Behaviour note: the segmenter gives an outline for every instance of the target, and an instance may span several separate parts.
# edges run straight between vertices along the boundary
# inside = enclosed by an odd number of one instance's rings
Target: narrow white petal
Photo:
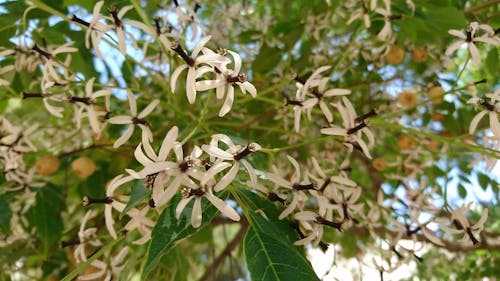
[[[146,108],[145,107],[142,111],[137,117],[141,119],[150,114],[160,102],[158,99],[154,99]]]
[[[339,176],[332,176],[330,179],[335,182],[343,185],[348,186],[355,187],[357,185],[356,182],[355,182],[348,178]]]
[[[203,176],[202,180],[201,181],[201,185],[206,185],[207,182],[215,177],[216,173],[217,174],[228,167],[232,165],[231,164],[227,162],[220,162],[210,167],[210,168]]]
[[[178,134],[178,128],[177,126],[173,126],[168,132],[163,141],[160,149],[158,157],[161,161],[166,160],[167,157],[177,138]]]
[[[324,101],[322,100],[320,100],[319,103],[320,108],[326,119],[327,119],[328,123],[331,123],[333,120],[333,116],[331,112]]]
[[[287,156],[288,159],[294,167],[295,171],[295,172],[293,176],[297,182],[301,180],[301,174],[300,167],[297,161],[292,157],[288,155]]]
[[[197,57],[198,53],[201,51],[204,46],[211,38],[211,36],[207,36],[203,38],[197,43],[197,44],[194,49],[191,55],[193,58]]]
[[[431,231],[424,226],[424,227],[421,228],[423,235],[431,242],[439,246],[445,246],[443,242]]]
[[[240,55],[232,51],[228,50],[228,51],[231,55],[233,57],[234,63],[234,70],[233,70],[236,75],[240,73],[242,63]]]
[[[330,135],[346,136],[347,135],[347,131],[345,129],[341,128],[324,128],[319,131],[323,134]]]
[[[229,84],[225,101],[220,111],[218,116],[221,117],[225,116],[231,109],[233,104],[234,98],[234,87],[233,87],[230,85]]]
[[[121,116],[116,116],[109,119],[108,122],[108,123],[113,124],[131,124],[132,122],[132,118],[129,116],[123,115],[119,115]]]
[[[343,95],[347,95],[351,93],[351,91],[347,89],[339,89],[335,88],[337,89],[331,89],[326,91],[323,95],[324,97],[339,96]]]
[[[201,201],[201,198],[195,198],[195,200],[192,211],[191,218],[191,224],[194,228],[198,228],[201,224],[202,220]]]
[[[246,169],[250,178],[250,181],[252,185],[257,183],[257,177],[256,173],[254,169],[248,161],[244,159],[241,159],[240,161]]]
[[[500,139],[500,123],[497,116],[497,113],[493,111],[490,111],[489,113],[490,127],[497,139]]]
[[[114,148],[117,148],[124,144],[132,135],[134,131],[134,125],[129,125],[128,127],[121,137],[117,139],[113,145]]]
[[[198,81],[195,83],[195,87],[196,91],[204,91],[216,88],[218,88],[225,85],[226,83],[224,80],[220,79],[216,80],[208,80]]]
[[[286,207],[280,215],[279,218],[280,221],[289,215],[294,211],[296,206],[297,206],[298,200],[298,196],[295,195],[293,198],[292,202]]]
[[[202,150],[203,150],[210,155],[225,160],[234,160],[234,156],[232,154],[217,147],[209,145],[202,145]]]
[[[238,213],[232,208],[222,200],[219,198],[210,193],[206,193],[205,197],[224,215],[234,221],[239,221],[240,217]]]
[[[228,172],[228,173],[223,176],[219,182],[215,185],[214,190],[216,192],[218,192],[222,190],[230,184],[235,178],[238,172],[239,168],[239,162],[235,162],[231,168]]]
[[[137,107],[135,95],[129,90],[127,90],[127,95],[129,103],[131,114],[131,116],[136,116],[137,114]]]
[[[191,66],[188,70],[187,78],[186,83],[186,93],[188,100],[189,103],[192,104],[195,102],[196,98],[196,90],[195,85],[196,81],[196,72],[194,68],[192,67]]]
[[[188,66],[187,64],[183,64],[179,66],[178,66],[172,74],[170,80],[170,84],[172,93],[175,93],[176,86],[177,82],[177,80],[180,74],[184,69],[188,68]]]
[[[472,120],[470,124],[469,130],[469,134],[473,135],[472,134],[476,131],[477,126],[480,121],[488,112],[487,110],[483,110],[475,116]]]
[[[176,208],[176,218],[179,219],[180,217],[180,216],[187,205],[193,197],[188,197],[190,198],[180,200]]]

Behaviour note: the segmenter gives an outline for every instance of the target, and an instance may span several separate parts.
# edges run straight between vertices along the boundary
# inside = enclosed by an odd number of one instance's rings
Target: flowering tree
[[[126,280],[139,277],[143,280],[320,280],[308,260],[307,248],[334,249],[335,253],[380,271],[381,278],[405,264],[429,262],[420,253],[421,247],[448,250],[456,256],[500,249],[497,202],[499,193],[495,165],[500,156],[500,94],[498,75],[499,22],[497,1],[358,0],[296,1],[118,1],[4,1],[0,6],[0,113],[0,262],[3,274],[17,280]]]

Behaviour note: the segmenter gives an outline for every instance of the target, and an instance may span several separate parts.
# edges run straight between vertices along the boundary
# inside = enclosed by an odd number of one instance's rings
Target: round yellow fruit
[[[409,107],[414,106],[417,102],[417,97],[415,93],[411,91],[407,90],[399,94],[397,98],[398,103],[404,107]]]
[[[79,157],[72,162],[71,167],[77,176],[83,179],[84,179],[88,177],[94,173],[96,168],[95,164],[93,160],[87,157]]]
[[[377,171],[382,171],[386,169],[387,165],[387,161],[383,158],[377,158],[373,160],[372,165]]]
[[[436,113],[436,112],[431,114],[431,119],[436,122],[443,122],[445,119],[445,115],[444,115],[440,113]]]
[[[440,141],[436,140],[437,139],[433,139],[429,141],[426,146],[427,146],[427,149],[433,152],[436,152],[439,148],[441,144]]]
[[[390,64],[396,65],[401,63],[404,59],[405,54],[404,53],[403,49],[396,45],[393,45],[390,50],[386,56],[386,61]]]
[[[434,105],[438,105],[442,103],[443,101],[443,93],[445,92],[443,88],[439,86],[435,86],[431,88],[430,88],[428,92],[427,93],[428,98],[432,100],[432,102]]]
[[[398,147],[402,150],[409,150],[413,148],[414,146],[414,142],[412,138],[410,136],[403,134],[398,137],[397,142]]]
[[[54,156],[50,155],[48,155],[40,158],[36,161],[35,166],[37,172],[41,175],[46,176],[54,174],[58,170],[60,166],[60,162],[58,158]]]
[[[417,48],[412,51],[412,60],[417,63],[424,62],[427,58],[427,52],[425,49],[421,48]]]

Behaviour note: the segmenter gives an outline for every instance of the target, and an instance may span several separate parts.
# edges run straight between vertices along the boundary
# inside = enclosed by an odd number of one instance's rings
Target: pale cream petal
[[[195,200],[192,211],[191,218],[191,225],[195,228],[196,228],[200,227],[202,220],[201,200],[201,198],[196,197]]]
[[[114,148],[117,148],[124,144],[132,135],[134,131],[134,125],[129,125],[128,127],[121,137],[116,140],[113,145]]]
[[[424,227],[421,227],[422,232],[425,237],[431,242],[436,245],[444,247],[445,245],[432,231],[427,228],[428,227],[422,226]]]
[[[175,93],[176,88],[177,80],[181,72],[185,69],[189,67],[187,64],[183,64],[179,66],[178,66],[172,74],[170,78],[170,84],[172,93]]]
[[[176,140],[178,135],[178,128],[177,126],[173,126],[168,132],[163,141],[158,155],[158,159],[162,161],[166,160],[166,159]]]
[[[141,111],[141,112],[137,117],[141,119],[150,114],[160,102],[159,99],[155,99],[145,108]]]
[[[220,180],[214,187],[214,191],[217,192],[218,192],[224,189],[225,188],[235,179],[239,169],[239,162],[235,162],[231,168],[228,172],[228,173],[223,176]]]
[[[205,196],[222,214],[234,221],[239,221],[240,217],[238,213],[231,207],[222,200],[219,198],[210,193],[206,193]]]
[[[201,51],[204,46],[211,38],[211,36],[207,36],[203,38],[197,43],[197,44],[194,49],[191,55],[193,58],[197,57],[198,53]]]
[[[234,98],[234,87],[231,86],[233,85],[229,85],[225,101],[218,115],[220,117],[222,117],[226,115],[231,109],[233,104]]]
[[[351,92],[350,90],[346,89],[334,88],[336,89],[331,89],[326,91],[323,95],[325,97],[337,96],[346,95],[350,94]]]
[[[201,185],[203,186],[207,184],[207,182],[214,178],[216,174],[217,174],[223,170],[231,166],[231,164],[227,162],[219,162],[214,165],[204,174],[202,179],[201,180]]]
[[[488,112],[487,110],[483,110],[474,117],[471,121],[469,128],[469,134],[473,135],[476,130],[477,126],[480,121]]]

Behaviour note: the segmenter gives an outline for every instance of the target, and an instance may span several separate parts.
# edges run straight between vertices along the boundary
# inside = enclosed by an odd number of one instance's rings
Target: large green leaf
[[[293,243],[298,237],[293,228],[287,220],[279,220],[278,217],[280,212],[274,204],[247,190],[238,190],[235,196],[243,208],[250,225],[249,230],[244,239],[244,248],[247,265],[253,281],[290,280],[319,280],[305,256],[299,247],[294,246]]]
[[[43,253],[48,254],[51,248],[55,246],[61,235],[63,230],[63,223],[60,214],[62,209],[63,199],[58,187],[52,184],[48,184],[36,193],[36,202],[34,206],[29,209],[28,216],[30,222],[36,229],[36,233],[42,244]]]
[[[180,219],[176,219],[175,214],[175,207],[180,200],[180,196],[176,196],[171,202],[170,205],[165,208],[152,231],[147,260],[143,269],[141,279],[145,280],[147,276],[154,268],[157,265],[161,258],[173,248],[177,242],[189,236],[202,228],[211,222],[218,212],[216,208],[203,199],[202,204],[202,212],[203,216],[202,225],[197,229],[193,228],[190,223],[190,218],[193,201],[185,209]],[[218,195],[219,198],[227,198],[227,193],[222,193],[222,195]]]
[[[139,203],[143,201],[143,199],[149,196],[151,192],[151,190],[145,187],[145,179],[135,180],[131,188],[131,195],[129,200],[126,206],[120,215],[120,218]]]

